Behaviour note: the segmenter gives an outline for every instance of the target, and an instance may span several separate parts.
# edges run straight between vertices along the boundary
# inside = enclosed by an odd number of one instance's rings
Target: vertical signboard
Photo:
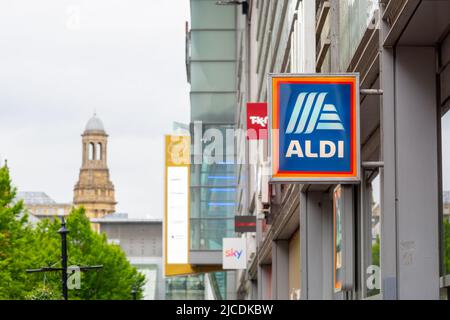
[[[165,204],[164,227],[164,270],[165,276],[182,276],[205,272],[210,272],[221,271],[220,266],[206,266],[196,267],[191,265],[189,260],[190,246],[190,155],[191,136],[165,136]]]
[[[347,74],[345,75],[270,75],[269,80],[269,107],[270,139],[272,163],[272,182],[328,183],[357,183],[360,179],[359,105],[359,74]]]
[[[166,155],[165,168],[165,218],[164,222],[165,262],[165,276],[192,273],[189,263],[189,195],[190,141],[190,137],[186,136],[166,136],[165,141],[165,151]]]
[[[268,128],[269,130],[268,121],[268,107],[267,103],[247,103],[247,140],[268,140]]]
[[[247,257],[246,238],[223,238],[223,270],[243,270],[247,268]]]

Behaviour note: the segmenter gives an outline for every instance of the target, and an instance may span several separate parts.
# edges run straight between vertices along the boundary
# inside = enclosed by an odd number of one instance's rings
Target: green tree
[[[47,266],[60,267],[61,240],[58,231],[61,225],[60,221],[47,219],[39,222],[34,228],[30,225],[22,202],[14,202],[16,191],[12,186],[8,168],[3,166],[0,170],[0,299],[61,299],[60,272],[26,274],[25,269]],[[99,235],[92,230],[89,220],[86,216],[84,208],[77,208],[72,210],[67,219],[67,227],[70,231],[67,237],[68,243],[69,266],[104,265],[100,271],[81,272],[81,286],[79,290],[69,290],[69,299],[102,299],[123,300],[132,298],[131,291],[134,286],[137,291],[137,297],[142,298],[142,288],[145,282],[145,277],[132,266],[119,246],[108,243],[105,235]]]
[[[83,208],[77,208],[72,211],[67,219],[68,237],[68,266],[82,266],[103,265],[103,269],[96,271],[81,272],[81,288],[69,291],[69,298],[88,300],[96,299],[107,300],[124,300],[132,298],[131,293],[132,288],[136,286],[138,297],[142,297],[142,287],[145,282],[145,277],[138,272],[135,268],[131,266],[124,253],[118,245],[108,244],[105,234],[100,235],[93,231]],[[35,229],[36,245],[40,247],[35,261],[36,265],[49,265],[60,260],[60,236],[57,232],[61,225],[59,221],[42,220]],[[54,288],[60,279],[48,279],[49,287]]]
[[[19,299],[24,298],[24,293],[31,289],[33,284],[29,282],[25,269],[30,268],[33,252],[33,231],[28,222],[27,215],[23,213],[23,202],[14,203],[14,199],[16,194],[16,189],[12,187],[11,180],[8,168],[5,166],[0,168],[0,299]]]
[[[444,252],[445,266],[446,274],[450,274],[450,219],[446,218],[445,220],[444,218]]]
[[[372,265],[380,266],[380,237],[381,236],[377,235],[376,241],[372,246]]]

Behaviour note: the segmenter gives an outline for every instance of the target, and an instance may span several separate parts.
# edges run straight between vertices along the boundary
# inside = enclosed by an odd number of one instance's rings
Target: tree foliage
[[[450,219],[446,218],[445,220],[444,218],[444,252],[445,266],[446,274],[450,274]]]
[[[3,166],[0,170],[0,299],[61,299],[61,272],[26,274],[26,269],[43,267],[44,266],[61,267],[61,241],[58,231],[61,226],[60,220],[43,220],[33,227],[29,222],[22,202],[14,202],[16,191],[12,186],[8,168]],[[142,288],[145,282],[145,277],[139,273],[129,262],[119,246],[108,243],[105,235],[99,235],[93,231],[83,208],[75,208],[67,218],[69,266],[104,265],[101,270],[95,271],[81,272],[81,289],[69,291],[69,299],[102,299],[123,300],[132,298],[131,292],[133,287],[136,288],[138,298],[142,297]]]

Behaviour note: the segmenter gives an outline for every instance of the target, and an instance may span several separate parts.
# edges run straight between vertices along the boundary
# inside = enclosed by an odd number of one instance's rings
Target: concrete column
[[[439,299],[439,249],[438,170],[438,126],[437,122],[435,49],[431,47],[398,47],[397,51],[396,64],[396,123],[397,189],[398,239],[398,299]]]
[[[380,72],[381,86],[384,91],[382,99],[381,116],[381,157],[384,162],[384,168],[380,169],[381,187],[381,228],[380,251],[381,277],[381,283],[383,299],[388,300],[393,300],[397,299],[397,249],[396,240],[397,218],[396,201],[397,197],[396,180],[396,168],[397,166],[395,152],[396,141],[395,128],[395,121],[396,117],[395,106],[395,50],[391,48],[383,48],[381,52],[381,61]],[[385,21],[382,20],[381,36],[384,40],[388,28]]]
[[[105,167],[107,166],[107,140],[105,139],[101,144],[101,153],[102,151],[101,158],[102,162]]]
[[[383,98],[382,127],[383,158],[385,166],[382,172],[382,208],[381,263],[382,291],[384,299],[439,299],[439,261],[438,158],[438,131],[436,97],[435,49],[431,47],[398,47],[393,49],[383,49],[382,58],[382,85],[384,92]]]
[[[329,193],[317,192],[302,192],[300,198],[300,225],[301,247],[301,262],[302,266],[301,283],[301,300],[323,300],[332,299],[332,214],[329,197]]]
[[[273,241],[272,250],[272,298],[275,300],[289,300],[289,242],[286,240],[277,240]]]
[[[259,266],[258,267],[258,300],[271,300],[272,298],[272,285],[271,281],[272,271],[271,265],[261,265]]]
[[[251,290],[250,299],[253,300],[257,300],[258,298],[258,285],[257,281],[253,280],[251,280]]]
[[[82,158],[83,156],[82,163],[83,168],[87,162],[88,156],[89,149],[88,151],[89,145],[84,140],[83,143],[83,147]]]

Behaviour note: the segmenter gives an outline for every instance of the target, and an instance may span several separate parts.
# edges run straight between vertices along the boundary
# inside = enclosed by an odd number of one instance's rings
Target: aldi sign
[[[272,161],[272,182],[328,183],[359,182],[360,176],[359,106],[359,75],[355,74],[345,75],[272,75],[269,80],[270,100],[270,137]]]

